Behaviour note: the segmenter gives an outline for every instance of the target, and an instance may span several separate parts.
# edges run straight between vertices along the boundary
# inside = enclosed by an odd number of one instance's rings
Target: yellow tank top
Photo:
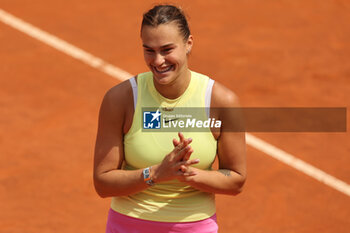
[[[137,83],[130,79],[134,93],[135,108],[132,125],[129,131],[124,137],[124,148],[125,158],[123,169],[128,170],[144,168],[152,165],[161,163],[165,155],[171,152],[174,147],[172,143],[173,137],[178,139],[177,132],[145,132],[143,129],[143,107],[167,108],[188,107],[209,107],[213,81],[206,76],[191,71],[191,81],[185,92],[181,96],[176,99],[168,99],[159,94],[154,86],[152,72],[138,74]],[[158,183],[138,193],[126,196],[116,197],[112,197],[111,209],[128,216],[152,221],[173,222],[187,222],[196,221],[211,217],[215,212],[215,198],[214,194],[200,191],[176,179],[166,182]],[[200,158],[200,163],[193,166],[202,169],[210,169],[216,155],[217,147],[217,142],[210,131],[210,128],[205,132],[184,132],[184,137],[193,139],[191,145],[194,151],[191,156],[191,159]]]

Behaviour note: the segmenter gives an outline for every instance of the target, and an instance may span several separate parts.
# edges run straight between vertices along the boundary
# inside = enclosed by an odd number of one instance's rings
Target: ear
[[[189,54],[191,51],[193,44],[193,37],[194,36],[190,35],[186,42],[186,52],[187,50],[186,54]]]

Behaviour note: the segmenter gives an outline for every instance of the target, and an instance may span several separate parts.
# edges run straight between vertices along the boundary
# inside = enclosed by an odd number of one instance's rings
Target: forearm
[[[102,163],[95,162],[96,164],[100,164],[100,166],[95,165],[94,172],[94,183],[96,191],[101,197],[124,196],[139,192],[148,188],[148,184],[144,180],[143,173],[143,169],[133,170],[122,170],[108,167]],[[182,166],[188,166],[199,163],[199,159],[188,160],[192,152],[191,147],[187,145],[191,142],[191,139],[184,139],[181,133],[179,136],[181,141],[169,154],[164,157],[162,163],[150,166],[150,177],[154,183],[158,183],[178,178],[184,174],[178,169]],[[109,160],[107,164],[111,163]]]
[[[245,177],[235,172],[226,169],[212,170],[211,171],[205,170],[196,169],[197,176],[190,177],[186,178],[186,182],[196,189],[206,192],[221,194],[235,195],[239,194],[242,190],[245,181]]]
[[[94,175],[94,183],[96,192],[102,197],[124,196],[139,192],[149,187],[145,182],[144,183],[142,169],[134,170],[117,170],[112,170],[99,174]]]

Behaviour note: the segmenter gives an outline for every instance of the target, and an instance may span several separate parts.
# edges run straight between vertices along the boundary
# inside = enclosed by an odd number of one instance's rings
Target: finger
[[[178,135],[180,139],[180,142],[183,142],[185,139],[184,135],[182,134],[184,133],[179,132]]]
[[[183,173],[183,176],[194,176],[198,174],[199,173],[197,173],[194,171],[189,171],[191,172],[187,172]]]
[[[179,170],[183,173],[185,173],[187,169],[187,167],[185,166],[181,166],[181,168]]]
[[[188,171],[184,172],[180,171],[177,171],[176,174],[178,176],[193,176],[198,174],[194,171]]]
[[[191,147],[187,145],[189,144],[193,141],[192,140],[190,137],[189,139],[185,140],[184,141],[179,143],[174,149],[173,152],[175,153],[173,158],[176,160],[183,160],[183,158],[185,155],[191,148]],[[188,156],[190,156],[189,154]],[[188,160],[187,158],[186,160]],[[173,142],[174,144],[174,141]]]
[[[179,132],[178,135],[180,139],[180,142],[185,142],[186,140],[188,144],[192,142],[192,138],[190,138],[186,139],[183,134],[184,133]]]
[[[175,156],[175,161],[182,161],[184,157],[187,153],[187,152],[191,150],[191,146],[187,145],[187,146],[182,148],[181,150],[177,151],[177,152]]]
[[[193,149],[192,148],[184,155],[183,160],[184,161],[190,160],[189,159],[190,157],[193,152]]]
[[[177,155],[179,153],[188,146],[188,144],[192,142],[192,139],[191,138],[187,140],[185,140],[182,142],[181,142],[175,147],[174,151]]]
[[[180,170],[179,169],[176,173],[177,176],[183,176],[184,172],[183,172]]]
[[[195,160],[182,161],[178,162],[177,166],[179,170],[185,171],[183,170],[185,170],[190,166],[196,164],[197,164],[201,161],[198,159],[193,159]]]
[[[173,138],[173,143],[174,147],[178,146],[180,143],[178,140],[174,139]]]
[[[184,165],[181,165],[179,170],[183,172],[184,174],[187,170],[189,168]]]
[[[190,160],[186,161],[185,165],[188,166],[192,165],[197,164],[200,162],[200,159],[196,158],[198,159]]]
[[[180,151],[184,149],[185,147],[186,149],[187,144],[184,143],[186,142],[180,142],[173,150],[173,151],[175,154],[176,156],[179,152],[180,154]]]
[[[184,176],[193,176],[198,174],[197,172],[192,169],[190,169],[190,168],[183,165],[181,166],[181,170],[184,170],[183,175]]]
[[[192,142],[192,138],[188,138],[187,141],[188,145],[189,144]]]
[[[179,131],[178,135],[180,139],[180,141],[176,140],[178,139],[173,139],[173,145],[176,147],[177,146],[182,142],[184,142],[185,138],[183,134],[180,132]]]

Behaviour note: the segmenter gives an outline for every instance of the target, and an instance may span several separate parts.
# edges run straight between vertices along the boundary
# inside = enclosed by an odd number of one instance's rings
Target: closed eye
[[[162,50],[162,53],[168,53],[172,52],[173,48],[166,48]]]

